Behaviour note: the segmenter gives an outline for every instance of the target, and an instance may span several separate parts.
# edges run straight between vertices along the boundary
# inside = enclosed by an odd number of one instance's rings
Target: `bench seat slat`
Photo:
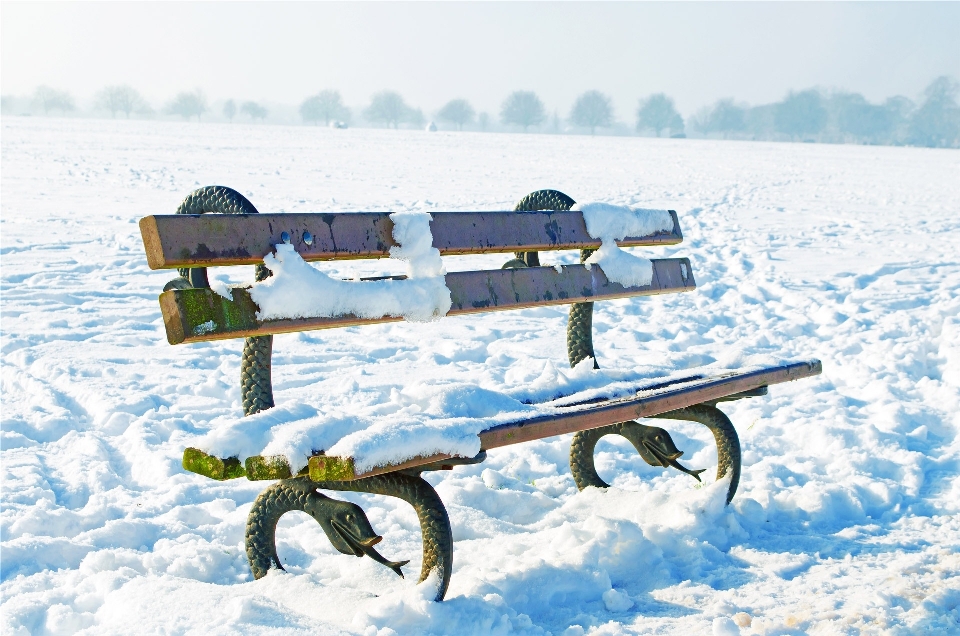
[[[686,381],[679,380],[675,385],[639,391],[636,396],[597,403],[562,408],[559,414],[537,417],[510,424],[503,424],[480,433],[481,450],[486,451],[494,448],[561,435],[641,418],[650,417],[678,409],[767,386],[791,381],[820,374],[822,367],[820,360],[810,360],[745,372],[733,372]],[[343,479],[345,468],[354,466],[353,458],[311,457],[309,466],[311,479],[322,481],[329,478],[323,468],[338,471],[339,479]],[[380,466],[368,471],[352,473],[356,479],[451,458],[433,455],[406,461],[396,466]]]
[[[395,245],[392,235],[393,225],[388,213],[281,213],[238,215],[207,214],[203,215],[155,215],[141,218],[140,228],[150,269],[257,264],[282,241],[282,233],[286,232],[296,251],[307,261],[388,257],[390,248]],[[570,249],[599,248],[600,241],[589,236],[582,213],[578,211],[539,211],[535,212],[496,211],[492,212],[432,212],[431,230],[435,246],[442,254],[455,255]],[[679,244],[683,240],[676,213],[670,210],[675,230],[641,237],[630,237],[618,242],[623,247]],[[303,241],[306,231],[312,236],[312,245]]]
[[[653,282],[644,287],[624,287],[608,280],[599,267],[586,268],[581,265],[563,265],[561,273],[552,267],[540,267],[447,273],[445,280],[451,292],[452,307],[447,315],[452,316],[551,305],[688,291],[696,288],[688,258],[653,260]],[[399,321],[399,317],[361,318],[350,314],[334,317],[321,317],[260,321],[256,317],[257,307],[245,288],[233,288],[233,302],[208,289],[169,290],[163,293],[159,298],[168,340],[172,344],[195,342]]]
[[[481,450],[486,450],[656,415],[733,395],[747,393],[763,387],[817,375],[823,371],[820,360],[809,360],[744,372],[732,372],[703,377],[698,376],[640,389],[635,396],[593,403],[559,407],[558,413],[497,426],[480,433]],[[217,479],[230,479],[245,475],[252,480],[285,478],[290,475],[290,468],[283,457],[247,458],[247,473],[240,469],[238,460],[213,458],[195,449],[187,449],[184,454],[184,468]],[[356,471],[354,461],[351,457],[317,456],[310,458],[307,472],[314,481],[356,479],[437,462],[454,457],[440,454],[414,458],[400,463],[376,467],[364,472]],[[280,467],[271,471],[250,469],[261,464],[268,464]],[[207,464],[217,465],[215,470],[208,469]],[[230,465],[236,466],[231,473]]]
[[[579,431],[655,415],[745,392],[762,387],[820,374],[823,367],[818,359],[751,371],[730,373],[696,379],[689,382],[679,381],[674,385],[640,392],[634,397],[608,401],[603,403],[575,406],[560,414],[539,417],[512,424],[506,424],[484,431],[480,435],[483,450]]]

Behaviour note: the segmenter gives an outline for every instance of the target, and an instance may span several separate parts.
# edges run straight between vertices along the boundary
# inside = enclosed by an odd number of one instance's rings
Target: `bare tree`
[[[373,122],[381,122],[396,129],[400,123],[411,120],[415,112],[408,106],[400,95],[393,91],[383,91],[374,95],[369,106],[364,112],[364,117]],[[419,117],[422,119],[422,112]]]
[[[913,144],[934,147],[960,147],[960,108],[957,103],[957,97],[960,92],[960,83],[948,76],[941,76],[933,81],[924,91],[925,100],[910,118],[908,141]]]
[[[737,105],[732,98],[718,100],[712,107],[699,111],[691,123],[697,129],[706,134],[713,133],[719,133],[725,138],[730,134],[744,131],[747,127],[746,115],[748,110],[746,106]]]
[[[46,116],[50,110],[60,110],[62,114],[75,109],[73,98],[67,92],[58,90],[45,85],[41,85],[34,91],[34,102],[42,108]]]
[[[812,89],[796,93],[791,91],[783,101],[777,104],[774,114],[774,121],[777,131],[788,135],[793,138],[819,134],[823,130],[827,122],[828,114],[819,91]]]
[[[545,109],[543,103],[533,91],[515,91],[509,95],[501,105],[501,122],[507,125],[513,124],[522,126],[525,133],[530,125],[540,125],[546,118]]]
[[[247,114],[253,119],[260,119],[262,122],[268,114],[268,110],[258,103],[251,101],[246,101],[240,107],[240,112]]]
[[[137,90],[127,85],[116,85],[104,87],[97,95],[95,103],[98,109],[109,110],[115,119],[117,112],[123,112],[127,118],[134,112],[141,108],[145,102]]]
[[[454,99],[441,108],[438,113],[438,117],[443,120],[457,125],[458,130],[462,130],[462,125],[472,123],[475,116],[475,111],[468,101],[464,99]]]
[[[233,99],[229,99],[224,103],[222,113],[231,123],[237,112],[237,107],[235,102]]]
[[[710,106],[703,106],[686,120],[686,126],[692,130],[707,135],[710,130],[709,122],[712,109]]]
[[[345,119],[347,110],[338,91],[334,90],[324,90],[316,95],[307,98],[300,106],[300,114],[304,121],[317,123],[322,119],[325,125],[329,125],[331,120]]]
[[[640,102],[637,113],[637,130],[654,129],[658,138],[662,131],[668,129],[672,132],[683,132],[683,119],[675,108],[673,100],[663,93],[655,94]]]
[[[196,116],[200,122],[202,113],[207,112],[207,106],[206,99],[201,91],[198,89],[192,92],[181,92],[176,97],[164,110],[169,114],[181,115],[184,119],[189,120],[192,116]]]
[[[482,131],[486,131],[489,125],[489,114],[486,112],[481,112],[478,117],[478,122],[480,127]]]
[[[890,142],[901,122],[898,110],[885,105],[871,104],[859,93],[838,92],[832,95],[827,102],[828,120],[832,122],[841,135],[841,139],[845,141],[851,140],[872,143]]]
[[[612,124],[613,112],[610,98],[598,91],[592,90],[584,93],[578,97],[571,111],[570,119],[575,125],[583,127],[590,128],[591,136],[597,127],[608,127]]]

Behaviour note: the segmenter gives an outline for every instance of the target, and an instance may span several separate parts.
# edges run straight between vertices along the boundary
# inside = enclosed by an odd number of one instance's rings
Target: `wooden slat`
[[[820,360],[809,360],[748,372],[734,372],[663,385],[659,384],[653,389],[640,389],[635,397],[561,408],[560,413],[497,426],[480,433],[482,451],[505,446],[657,415],[689,406],[756,389],[821,374],[822,366]],[[401,464],[380,466],[365,472],[353,472],[356,479],[418,466],[454,457],[449,455],[434,455],[427,457],[410,459]],[[354,466],[353,458],[336,458],[341,462]],[[328,462],[333,458],[325,457]]]
[[[697,379],[651,390],[641,391],[634,397],[609,401],[604,403],[569,407],[559,414],[539,417],[512,424],[505,424],[480,433],[482,450],[589,429],[625,421],[652,416],[765,386],[791,381],[820,374],[823,368],[819,360],[810,360],[749,372],[732,372],[728,374]]]
[[[655,382],[639,387],[636,396],[603,402],[559,407],[558,413],[501,425],[479,433],[481,449],[486,450],[661,414],[696,404],[715,401],[727,396],[754,391],[759,388],[821,374],[822,366],[819,359],[785,364],[765,369],[675,380],[669,383]],[[455,457],[450,455],[439,454],[409,459],[401,463],[379,466],[364,472],[356,472],[353,457],[318,456],[310,458],[308,475],[315,481],[357,479],[424,465]],[[184,456],[184,468],[217,479],[227,479],[243,476],[243,471],[226,475],[222,469],[209,473],[201,472],[209,466],[237,463],[236,459],[223,460],[206,455],[195,449],[186,449]],[[256,474],[249,468],[263,458],[255,457],[246,459],[248,479],[275,479],[290,474],[289,466],[275,473]],[[276,465],[287,464],[282,458],[271,457],[264,460]],[[188,466],[188,452],[194,458]]]
[[[587,269],[581,265],[562,266],[562,273],[551,267],[543,267],[465,272],[453,272],[446,275],[446,285],[450,289],[453,304],[449,316],[550,305],[687,291],[695,290],[695,283],[688,258],[653,260],[654,281],[648,286],[627,288],[609,281],[598,266]],[[246,289],[234,288],[232,302],[208,289],[169,290],[160,295],[160,302],[168,340],[172,344],[195,342],[399,321],[398,317],[361,318],[348,314],[344,316],[260,321],[256,317],[257,307]]]
[[[419,466],[454,457],[446,454],[435,454],[427,456],[420,456],[398,463],[379,466],[364,472],[357,472],[353,458],[347,457],[326,456],[322,455],[310,457],[308,461],[308,474],[313,481],[323,481],[350,480],[382,474]]]
[[[297,252],[307,261],[388,257],[394,242],[392,236],[393,225],[388,213],[299,213],[232,215],[157,215],[141,218],[140,228],[150,269],[257,264],[281,242],[284,231]],[[492,212],[432,212],[431,230],[435,246],[442,254],[456,255],[568,249],[597,248],[601,243],[587,233],[582,213],[573,211],[545,211],[531,212],[496,211]],[[683,240],[676,213],[670,210],[675,230],[641,237],[629,237],[618,243],[622,246],[644,246],[677,244]],[[313,239],[310,245],[304,239],[308,232]]]

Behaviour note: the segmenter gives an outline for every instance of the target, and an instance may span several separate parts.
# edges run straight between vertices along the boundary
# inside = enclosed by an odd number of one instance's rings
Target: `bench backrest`
[[[352,213],[271,213],[251,214],[157,215],[141,218],[140,228],[150,269],[256,264],[279,243],[290,243],[305,261],[375,258],[389,257],[390,248],[396,245],[389,213],[356,212]],[[588,234],[582,213],[575,211],[495,211],[491,212],[431,212],[433,244],[443,255],[457,255],[574,249],[597,249],[601,242]],[[683,242],[676,211],[669,211],[674,221],[674,231],[627,238],[617,243],[623,247],[669,245]]]
[[[280,243],[290,243],[305,261],[387,257],[394,244],[389,213],[291,213],[287,214],[251,214],[159,215],[142,218],[140,226],[150,269],[257,264]],[[586,268],[582,265],[491,270],[447,273],[445,282],[451,293],[452,307],[447,316],[695,290],[695,282],[687,258],[653,259],[653,280],[648,286],[628,287],[609,281],[599,267]],[[598,248],[600,241],[589,236],[582,213],[575,211],[502,212],[431,212],[433,244],[444,255],[454,255]],[[166,290],[159,298],[169,343],[174,344],[396,321],[398,317],[360,318],[352,315],[260,321],[256,316],[258,308],[244,288],[234,288],[232,302],[207,288]],[[674,230],[617,241],[622,246],[672,245],[683,241],[676,212],[671,211]]]

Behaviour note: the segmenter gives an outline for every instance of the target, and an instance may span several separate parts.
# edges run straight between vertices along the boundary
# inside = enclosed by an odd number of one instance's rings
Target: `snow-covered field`
[[[4,118],[2,122],[2,632],[6,634],[127,633],[581,634],[658,633],[708,634],[960,633],[960,152],[924,149],[571,136],[470,134],[146,122]],[[185,194],[207,183],[234,186],[263,211],[506,209],[532,189],[557,188],[580,200],[678,210],[686,241],[680,246],[642,250],[645,256],[689,255],[700,288],[695,293],[598,303],[595,321],[598,358],[611,373],[652,365],[740,364],[760,356],[822,359],[822,377],[772,388],[770,396],[726,405],[744,447],[744,473],[735,503],[723,507],[724,484],[697,485],[689,476],[648,467],[625,441],[601,441],[597,467],[619,488],[577,492],[567,465],[569,436],[492,451],[486,464],[428,475],[448,507],[455,533],[455,570],[445,603],[426,602],[422,590],[374,562],[336,554],[315,521],[297,512],[283,518],[278,543],[287,570],[253,582],[242,546],[248,506],[266,484],[241,480],[217,483],[181,470],[181,450],[239,412],[239,341],[173,347],[166,344],[156,296],[171,274],[146,267],[136,221],[145,214],[172,213]],[[275,337],[274,376],[277,404],[291,418],[330,413],[331,426],[380,413],[497,409],[497,395],[519,388],[567,383],[564,309],[546,308],[414,324],[404,323]],[[419,533],[413,511],[401,501],[344,493],[365,508],[389,559],[411,558],[408,574],[419,572]],[[705,427],[659,422],[671,429],[689,467],[715,466],[715,450]],[[339,275],[386,273],[395,263],[370,261],[325,268]],[[449,270],[500,265],[504,257],[445,258]],[[437,404],[437,385],[462,383],[461,404]],[[574,253],[542,258],[570,262]]]

